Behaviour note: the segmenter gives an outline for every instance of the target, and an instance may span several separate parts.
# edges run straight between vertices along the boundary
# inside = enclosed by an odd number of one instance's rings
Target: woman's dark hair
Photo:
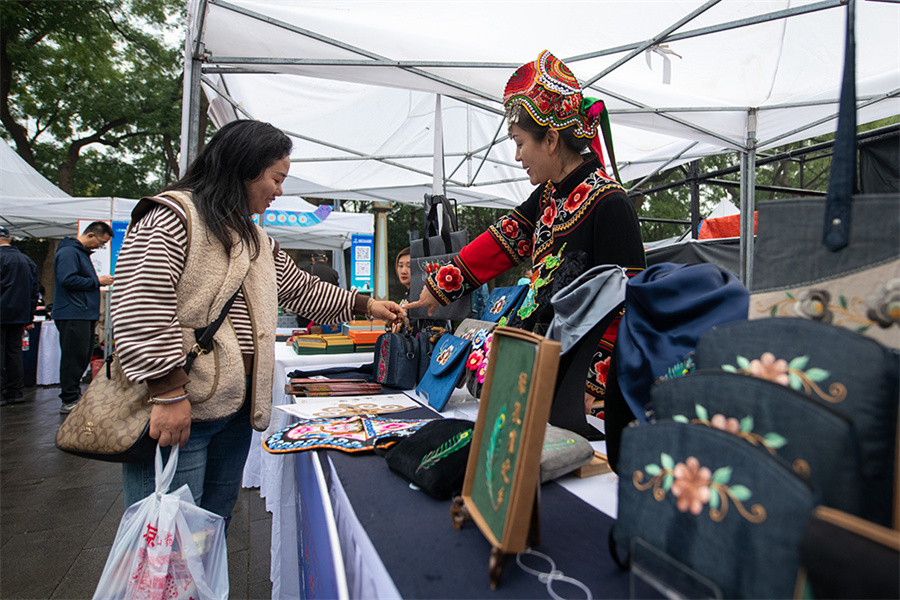
[[[399,266],[399,262],[402,257],[410,255],[410,247],[406,247],[400,251],[396,257],[395,262],[395,269]]]
[[[257,178],[272,164],[290,154],[293,145],[289,137],[271,124],[252,120],[235,120],[220,128],[189,167],[183,177],[165,189],[190,191],[195,205],[210,231],[229,252],[234,244],[233,234],[237,233],[241,243],[247,245],[254,260],[260,253],[259,243],[253,229],[245,184]]]
[[[527,110],[521,109],[518,112],[518,120],[515,124],[528,133],[538,142],[542,141],[551,127],[542,125],[536,122]],[[587,138],[579,138],[574,135],[575,125],[572,125],[563,129],[556,129],[565,147],[579,155],[584,154],[588,148],[591,140]]]

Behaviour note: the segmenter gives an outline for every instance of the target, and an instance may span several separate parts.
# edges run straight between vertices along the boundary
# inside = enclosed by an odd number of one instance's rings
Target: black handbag
[[[413,389],[418,382],[419,375],[420,349],[420,340],[410,333],[384,333],[377,339],[374,352],[375,361],[374,372],[376,382],[384,386],[405,390]]]
[[[410,299],[418,300],[425,284],[425,279],[432,273],[449,264],[450,260],[468,243],[468,234],[466,230],[459,231],[456,217],[452,210],[449,200],[444,196],[425,194],[425,225],[423,238],[410,242]],[[436,309],[434,315],[429,316],[426,308],[414,308],[409,311],[410,318],[419,319],[450,320],[461,320],[469,316],[472,307],[470,297],[466,296]],[[442,210],[443,218],[441,226],[438,225],[438,210]]]

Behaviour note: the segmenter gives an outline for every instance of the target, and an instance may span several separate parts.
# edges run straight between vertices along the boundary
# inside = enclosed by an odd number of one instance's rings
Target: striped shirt
[[[112,310],[116,351],[129,379],[140,381],[161,378],[184,364],[185,357],[182,348],[182,329],[177,316],[176,285],[185,267],[187,236],[186,227],[174,211],[164,206],[156,206],[134,225],[125,240],[116,263]],[[274,257],[278,290],[278,305],[319,323],[336,323],[350,320],[357,296],[356,291],[348,291],[322,281],[299,268],[284,251],[279,250]],[[242,353],[252,355],[254,351],[253,333],[248,307],[240,290],[228,315],[235,330]]]

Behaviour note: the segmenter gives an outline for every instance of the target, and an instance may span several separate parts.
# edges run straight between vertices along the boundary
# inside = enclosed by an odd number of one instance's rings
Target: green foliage
[[[184,4],[179,0],[69,0],[63,3],[50,0],[6,0],[0,4],[0,56],[4,67],[2,75],[4,101],[0,114],[6,136],[18,152],[40,172],[71,195],[92,195],[101,189],[107,195],[139,197],[172,177],[180,127],[180,47],[164,42],[163,33],[171,28]]]

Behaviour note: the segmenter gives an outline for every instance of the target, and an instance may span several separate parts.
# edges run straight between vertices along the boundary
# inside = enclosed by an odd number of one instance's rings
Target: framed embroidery
[[[468,513],[497,552],[507,554],[523,552],[530,531],[539,477],[542,446],[558,368],[560,344],[529,332],[498,326],[493,332],[490,360],[483,389],[463,486],[462,500]]]

